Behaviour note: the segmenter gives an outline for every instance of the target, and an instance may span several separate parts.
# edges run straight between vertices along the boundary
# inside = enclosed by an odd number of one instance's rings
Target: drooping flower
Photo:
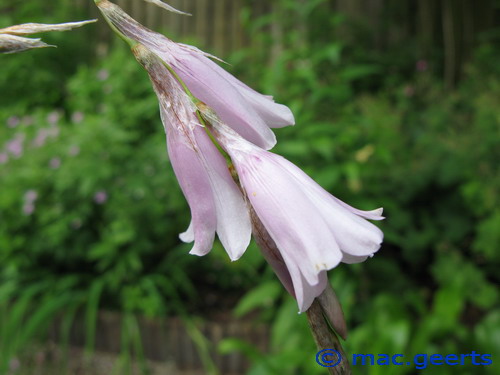
[[[331,195],[291,162],[280,156],[260,148],[245,140],[225,124],[213,120],[213,113],[208,112],[207,121],[212,118],[213,130],[216,138],[230,156],[238,174],[239,180],[253,209],[276,245],[290,275],[295,295],[301,311],[307,310],[314,299],[324,290],[327,280],[325,272],[337,266],[340,262],[349,263],[361,262],[379,250],[384,235],[381,230],[366,220],[382,220],[382,209],[371,211],[363,211],[355,209]],[[283,274],[284,270],[278,268],[277,273]]]
[[[94,201],[98,204],[103,204],[107,201],[108,197],[106,191],[100,190],[101,191],[97,191],[94,195]]]
[[[54,47],[45,43],[39,38],[26,38],[24,35],[53,31],[64,31],[83,26],[89,23],[96,22],[96,20],[86,20],[88,21],[62,23],[60,24],[49,24],[29,23],[12,26],[0,29],[0,53],[16,53],[35,48]]]
[[[182,190],[190,206],[192,220],[187,231],[181,235],[181,239],[187,242],[195,242],[190,254],[205,255],[212,249],[215,232],[232,260],[238,259],[246,249],[250,241],[251,231],[250,219],[243,196],[231,176],[224,158],[206,132],[197,116],[197,109],[191,98],[185,93],[181,85],[163,64],[159,58],[142,45],[137,45],[132,49],[136,58],[149,74],[160,103],[160,113],[167,137],[167,148],[171,163]]]
[[[269,129],[294,124],[294,116],[288,107],[274,102],[272,97],[263,95],[255,91],[224,70],[210,59],[211,56],[192,46],[176,43],[164,36],[148,29],[133,19],[118,6],[106,0],[96,0],[96,4],[109,22],[121,33],[126,37],[142,44],[162,59],[180,78],[186,85],[195,97],[204,102],[215,110],[220,118],[243,137],[253,143],[268,150],[276,144],[275,134]]]
[[[349,263],[361,262],[378,250],[382,241],[382,231],[364,219],[381,220],[381,209],[367,212],[355,209],[329,194],[297,167],[282,157],[265,150],[246,140],[228,126],[220,121],[213,110],[184,92],[181,85],[157,56],[140,44],[132,48],[135,56],[148,72],[160,102],[160,112],[167,135],[168,150],[174,170],[191,209],[192,221],[188,230],[180,236],[184,242],[195,242],[191,254],[204,255],[211,249],[215,231],[233,261],[242,255],[248,244],[250,229],[248,218],[248,208],[245,204],[241,193],[230,174],[225,160],[208,135],[208,130],[229,155],[251,206],[276,245],[278,253],[264,254],[289,292],[297,299],[300,311],[307,310],[315,298],[321,294],[327,285],[326,271],[336,267],[340,262]],[[230,236],[238,242],[237,248],[228,241],[225,236]],[[201,118],[195,116],[198,110]]]
[[[328,284],[327,271],[337,266],[340,262],[349,263],[361,262],[379,250],[383,236],[382,231],[366,220],[381,220],[382,209],[371,211],[358,210],[337,199],[322,188],[297,167],[282,157],[266,151],[275,142],[265,133],[284,112],[281,107],[258,93],[245,96],[250,89],[231,76],[218,72],[219,68],[201,52],[191,47],[177,44],[143,27],[107,0],[96,0],[98,6],[116,31],[131,44],[134,55],[148,73],[160,103],[160,112],[167,136],[168,151],[173,168],[191,210],[191,223],[187,231],[180,236],[184,242],[195,242],[191,254],[204,255],[210,250],[216,232],[232,260],[238,259],[247,248],[252,222],[253,233],[265,256],[286,288],[297,300],[300,312],[307,310],[316,297],[328,299],[338,312],[340,308],[335,296],[325,297],[324,291]],[[253,113],[240,111],[239,104],[255,109]],[[333,324],[343,332],[342,324]],[[228,156],[229,169],[223,154]],[[264,127],[254,124],[263,121]]]

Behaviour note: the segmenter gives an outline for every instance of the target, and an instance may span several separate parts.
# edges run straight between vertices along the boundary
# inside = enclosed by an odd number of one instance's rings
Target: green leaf
[[[265,282],[253,289],[249,292],[240,300],[238,304],[234,310],[234,314],[238,317],[240,317],[255,309],[259,307],[268,307],[272,305],[281,292],[281,285],[275,280]]]

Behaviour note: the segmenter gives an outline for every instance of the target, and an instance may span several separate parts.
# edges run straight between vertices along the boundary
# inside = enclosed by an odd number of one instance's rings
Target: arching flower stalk
[[[192,218],[188,230],[180,235],[182,241],[195,243],[190,253],[203,256],[210,251],[216,232],[231,260],[237,260],[246,249],[252,233],[267,260],[287,290],[297,301],[300,312],[308,311],[313,330],[329,331],[323,317],[323,313],[338,333],[345,338],[346,330],[339,302],[328,283],[327,271],[342,263],[361,262],[374,254],[381,247],[383,232],[367,220],[382,220],[382,209],[367,211],[357,210],[331,195],[296,166],[282,157],[267,151],[276,141],[269,128],[294,123],[289,109],[254,91],[233,77],[207,58],[206,54],[192,47],[177,44],[164,37],[145,28],[127,15],[118,7],[106,0],[95,1],[114,30],[131,45],[135,57],[148,73],[159,101],[162,121],[166,131],[168,152],[177,178],[190,207]],[[315,332],[318,345],[339,345],[332,335]]]

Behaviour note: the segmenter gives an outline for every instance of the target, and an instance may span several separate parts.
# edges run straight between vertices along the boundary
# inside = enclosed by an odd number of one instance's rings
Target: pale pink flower
[[[9,369],[13,372],[14,372],[18,371],[21,366],[21,364],[20,360],[16,357],[15,357],[11,359],[9,363]]]
[[[80,152],[80,147],[76,145],[72,145],[69,150],[68,153],[70,156],[77,156]]]
[[[31,189],[25,192],[24,197],[24,204],[22,209],[24,214],[27,216],[31,215],[35,210],[35,202],[38,198],[38,194],[35,190]]]
[[[245,202],[238,187],[232,178],[224,159],[207,134],[196,115],[196,107],[177,81],[159,59],[143,46],[139,45],[132,49],[138,61],[145,67],[149,74],[160,103],[160,113],[167,137],[167,147],[171,163],[182,190],[190,206],[192,219],[187,231],[180,236],[183,241],[190,242],[194,240],[194,245],[190,253],[203,256],[211,250],[215,232],[232,260],[238,259],[246,249],[250,241],[251,225]]]
[[[16,134],[16,135],[13,139],[8,142],[7,143],[6,147],[6,151],[11,154],[16,158],[18,158],[22,156],[24,149],[23,144],[25,136],[24,134]]]
[[[74,112],[71,117],[72,122],[77,124],[82,122],[84,119],[84,113],[80,111],[76,111],[78,112]]]
[[[23,205],[23,213],[27,216],[31,215],[35,210],[35,206],[34,203],[27,203]]]
[[[297,167],[280,156],[270,153],[248,141],[219,120],[215,112],[201,102],[196,107],[193,99],[185,93],[179,83],[159,59],[144,46],[138,45],[133,48],[133,53],[149,74],[160,103],[160,112],[166,132],[169,156],[178,180],[189,204],[192,217],[190,227],[179,237],[186,242],[195,242],[190,254],[203,255],[210,252],[216,231],[231,260],[237,260],[248,247],[251,232],[248,208],[238,187],[230,174],[225,160],[210,138],[203,124],[195,114],[199,110],[220,144],[230,156],[237,171],[239,180],[254,210],[279,249],[281,260],[273,261],[272,253],[266,256],[285,286],[297,300],[301,312],[307,310],[315,298],[320,295],[327,285],[326,271],[335,267],[341,262],[350,263],[361,262],[378,250],[382,241],[382,231],[364,219],[380,220],[382,209],[366,212],[351,207],[329,194]]]
[[[96,2],[104,15],[122,35],[131,44],[134,55],[149,74],[160,103],[160,113],[167,136],[168,153],[175,173],[191,209],[191,222],[187,231],[179,236],[184,242],[194,242],[191,254],[204,255],[210,251],[216,233],[232,260],[239,259],[249,244],[251,229],[250,213],[254,223],[258,222],[276,246],[275,250],[263,249],[265,256],[286,288],[297,300],[301,312],[307,310],[315,298],[323,292],[328,284],[327,271],[337,266],[340,262],[349,263],[361,262],[379,250],[383,237],[382,231],[365,219],[381,220],[382,209],[363,211],[353,208],[328,193],[297,167],[285,159],[266,150],[275,144],[275,136],[269,128],[290,125],[294,121],[289,109],[254,91],[237,80],[208,59],[207,55],[193,47],[174,43],[165,37],[146,29],[128,16],[118,7],[105,0]],[[235,168],[230,171],[220,146],[226,151]]]
[[[171,67],[187,86],[194,96],[215,110],[220,118],[246,139],[263,148],[270,149],[276,144],[276,138],[270,128],[281,127],[294,124],[294,116],[288,107],[274,102],[272,97],[263,95],[255,91],[224,70],[211,60],[209,55],[192,46],[176,43],[164,36],[146,28],[127,15],[122,9],[106,0],[97,2],[98,7],[107,19],[125,36],[142,44],[162,59],[167,65]]]
[[[9,158],[7,153],[5,152],[1,152],[0,155],[0,164],[6,164],[8,162]]]
[[[94,194],[94,201],[98,204],[103,204],[107,201],[108,197],[107,193],[104,191],[99,191]]]
[[[7,126],[11,128],[14,128],[18,126],[20,122],[20,121],[19,117],[15,116],[12,116],[7,119]]]
[[[31,203],[35,201],[37,198],[38,197],[38,193],[34,190],[30,189],[32,190],[27,190],[24,195],[24,198],[25,202]]]
[[[109,77],[109,71],[105,69],[102,69],[98,71],[97,76],[98,80],[103,81],[107,80]]]
[[[340,262],[349,263],[361,262],[376,252],[380,247],[383,237],[382,231],[366,220],[382,220],[382,209],[371,211],[360,211],[339,200],[326,191],[296,166],[282,157],[262,149],[245,140],[224,124],[215,122],[214,129],[216,138],[228,153],[236,168],[240,182],[254,210],[279,249],[284,265],[275,262],[275,270],[288,290],[292,289],[286,280],[291,280],[300,311],[306,311],[314,299],[322,293],[327,284],[326,271],[336,267]]]
[[[40,129],[39,129],[35,138],[33,141],[33,145],[36,147],[40,147],[44,145],[49,135],[49,133],[46,129],[42,128]]]
[[[58,169],[60,167],[61,163],[61,159],[58,157],[54,157],[49,161],[49,165],[51,169]]]
[[[47,122],[48,120],[49,124],[54,125],[59,121],[60,117],[61,117],[59,112],[57,111],[53,111],[47,115]]]

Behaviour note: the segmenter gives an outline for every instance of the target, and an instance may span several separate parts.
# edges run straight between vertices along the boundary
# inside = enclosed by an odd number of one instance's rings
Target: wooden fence
[[[445,80],[450,86],[460,78],[463,65],[469,59],[481,32],[493,29],[500,24],[500,12],[494,6],[493,0],[325,0],[319,5],[321,11],[333,15],[342,13],[345,17],[345,32],[334,36],[344,40],[348,43],[358,44],[360,35],[352,30],[365,30],[361,41],[374,50],[385,51],[398,48],[409,43],[415,45],[415,59],[428,59],[441,64],[436,71],[443,71]],[[303,17],[286,8],[284,1],[274,0],[168,0],[167,2],[178,9],[191,13],[192,17],[176,15],[139,0],[113,0],[139,21],[152,29],[165,31],[168,35],[185,40],[191,38],[199,46],[222,57],[226,57],[230,53],[250,44],[253,40],[242,23],[244,9],[250,20],[258,20],[263,15],[272,15],[277,22],[271,22],[270,28],[265,30],[269,33],[274,44],[270,51],[270,60],[280,48],[280,36],[290,31],[282,29],[280,19],[292,19],[291,25],[302,34],[307,34],[307,24]],[[98,13],[92,0],[74,0],[90,16],[97,17]],[[114,39],[103,21],[98,25],[99,39],[107,43]],[[308,0],[295,0],[299,10],[294,12],[300,14],[300,5],[306,4]]]
[[[199,353],[199,347],[189,330],[180,318],[158,318],[154,319],[140,318],[135,329],[128,328],[127,332],[133,336],[132,331],[137,330],[142,342],[143,355],[146,359],[160,363],[167,363],[174,367],[178,373],[203,373],[203,363]],[[218,350],[218,346],[222,339],[229,338],[235,338],[243,340],[265,354],[269,349],[269,341],[270,331],[269,327],[261,323],[254,323],[249,320],[238,320],[231,317],[230,313],[226,313],[227,316],[223,319],[205,321],[196,325],[209,344],[210,356],[220,373],[226,375],[240,375],[245,373],[249,365],[248,361],[242,353],[221,354]],[[114,354],[118,354],[121,350],[124,318],[123,314],[106,311],[100,311],[97,316],[95,339],[95,349],[100,352]],[[70,330],[69,346],[84,348],[87,343],[84,315],[77,315]],[[50,334],[51,339],[56,342],[63,342],[63,325],[62,320],[56,320],[52,327]]]
[[[191,39],[195,41],[197,45],[207,49],[221,56],[226,56],[231,52],[235,51],[249,44],[249,37],[242,22],[242,14],[246,1],[242,0],[171,0],[166,2],[176,8],[192,15],[184,16],[170,12],[140,0],[114,0],[113,2],[121,7],[134,18],[146,26],[157,31],[163,31],[172,38]],[[92,0],[76,0],[79,7],[91,17],[100,17],[95,5]],[[252,6],[252,14],[256,17],[270,11],[271,3],[266,1],[256,1]],[[106,43],[110,43],[110,31],[105,23],[101,22],[98,26],[98,38]]]

